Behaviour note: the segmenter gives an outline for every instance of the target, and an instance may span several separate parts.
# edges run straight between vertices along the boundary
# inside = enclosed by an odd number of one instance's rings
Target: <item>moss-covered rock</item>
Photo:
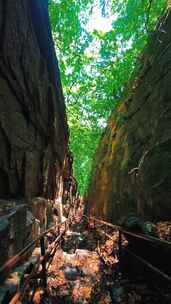
[[[144,62],[139,72],[139,77],[136,81],[136,86],[129,98],[120,105],[117,110],[111,114],[106,130],[99,144],[96,154],[92,179],[87,198],[87,211],[97,216],[103,217],[114,222],[120,217],[132,212],[148,218],[171,218],[171,112],[171,50],[170,46],[171,40],[171,13],[166,20],[164,18],[163,28],[166,33],[156,30],[144,55]]]

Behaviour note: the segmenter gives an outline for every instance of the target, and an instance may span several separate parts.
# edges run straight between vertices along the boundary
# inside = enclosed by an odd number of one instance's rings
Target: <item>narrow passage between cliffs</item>
[[[19,303],[34,303],[36,304],[41,303],[82,304],[94,303],[105,304],[115,303],[128,304],[144,303],[149,304],[169,304],[171,299],[168,289],[153,283],[151,284],[142,276],[130,277],[123,269],[120,264],[118,259],[119,253],[119,234],[118,229],[114,230],[109,227],[104,229],[103,223],[98,225],[94,220],[87,221],[86,217],[82,215],[81,208],[77,209],[72,219],[70,227],[66,226],[67,228],[65,233],[62,237],[58,246],[55,250],[53,257],[49,265],[46,275],[47,284],[46,288],[41,286],[35,276],[33,276],[27,288],[23,290],[22,301],[14,301],[8,302],[12,304]],[[50,231],[47,236],[47,243],[50,247],[55,239],[55,231]],[[24,286],[28,276],[25,273],[25,279],[19,284]],[[122,246],[126,246],[128,242],[125,238],[122,241]]]

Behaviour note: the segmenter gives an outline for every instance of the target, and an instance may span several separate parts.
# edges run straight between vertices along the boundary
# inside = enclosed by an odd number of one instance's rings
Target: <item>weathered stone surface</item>
[[[39,230],[39,221],[42,231],[52,221],[52,200],[65,192],[66,182],[72,173],[72,164],[70,160],[70,153],[68,147],[68,128],[66,120],[65,105],[62,90],[58,65],[55,53],[51,32],[48,14],[48,0],[31,0],[27,1],[19,0],[0,1],[0,144],[0,200],[0,214],[4,215],[0,218],[0,222],[4,222],[4,216],[8,221],[8,230],[1,229],[0,238],[7,237],[3,250],[5,258],[16,253],[32,239],[36,237]],[[59,194],[62,183],[63,191]]]
[[[26,224],[26,204],[22,204],[16,205],[18,204],[14,201],[9,202],[11,201],[0,200],[1,207],[5,206],[3,212],[1,208],[0,216],[0,251],[2,255],[0,259],[0,266],[5,260],[21,250],[24,246],[25,245],[27,240],[26,229],[25,230]]]
[[[28,209],[26,215],[26,219],[25,236],[25,245],[34,239],[36,239],[36,238],[40,233],[40,221],[34,217],[34,216]]]
[[[90,187],[87,200],[87,211],[92,213],[97,216],[106,218],[114,222],[119,218],[132,212],[145,217],[154,219],[161,218],[165,219],[171,217],[171,188],[170,184],[171,178],[171,59],[171,14],[164,21],[162,28],[165,31],[156,30],[144,55],[144,61],[138,77],[134,84],[134,89],[132,95],[120,105],[116,112],[112,113],[107,126],[105,133],[102,137],[96,154],[91,186]]]
[[[47,225],[47,211],[48,203],[47,199],[45,199],[41,197],[37,197],[33,199],[29,202],[30,209],[35,218],[39,220],[41,229],[44,230],[46,229]]]
[[[9,223],[8,219],[4,216],[1,216],[0,219],[0,266],[4,263],[8,256],[9,237]]]
[[[68,135],[64,101],[62,92],[58,66],[53,45],[48,17],[47,1],[36,0],[38,1],[6,0],[8,1],[1,1],[0,8],[0,39],[1,43],[0,48],[0,140],[1,144],[0,155],[0,197],[26,197],[31,198],[37,196],[41,196],[54,198],[57,188],[56,177],[62,174],[63,164],[67,151]]]

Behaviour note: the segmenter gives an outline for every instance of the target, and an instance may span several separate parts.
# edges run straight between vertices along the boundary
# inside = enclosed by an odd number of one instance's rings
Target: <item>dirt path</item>
[[[112,270],[117,261],[112,256],[106,265],[103,260],[98,254],[100,237],[96,231],[83,231],[82,233],[69,231],[62,244],[64,250],[60,249],[56,251],[53,261],[49,269],[48,276],[48,288],[52,303],[100,303],[111,303],[110,298],[110,287],[109,281],[113,281]],[[111,255],[113,250],[113,242],[110,242],[108,250],[106,253],[106,257]],[[105,279],[108,275],[108,281]]]

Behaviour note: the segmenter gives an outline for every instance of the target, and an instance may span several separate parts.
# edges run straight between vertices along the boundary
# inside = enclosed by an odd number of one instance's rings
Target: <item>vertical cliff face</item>
[[[53,199],[59,196],[60,189],[62,189],[61,197],[66,189],[66,182],[72,175],[72,165],[70,153],[68,149],[68,129],[66,120],[65,107],[58,66],[51,33],[48,12],[48,0],[6,0],[0,2],[0,250],[2,254],[0,258],[0,266],[9,257],[17,252],[36,236],[40,228],[45,230],[47,223],[47,217],[52,215],[52,202],[46,199]]]
[[[27,1],[17,0],[8,0],[0,2],[0,107],[0,195],[1,198],[11,198],[24,197],[31,198],[37,196],[41,196],[53,198],[58,190],[56,181],[62,173],[64,160],[67,154],[68,135],[64,102],[61,86],[59,71],[52,40],[48,15],[48,1],[34,0]]]
[[[87,199],[87,210],[97,216],[106,218],[114,222],[122,216],[134,212],[141,216],[152,218],[170,218],[171,214],[171,189],[170,185],[171,177],[171,59],[171,14],[168,18],[164,17],[163,22],[156,30],[144,55],[143,63],[137,79],[134,84],[132,95],[125,101],[120,106],[110,117],[105,133],[102,138],[96,153],[95,162],[92,180]]]

